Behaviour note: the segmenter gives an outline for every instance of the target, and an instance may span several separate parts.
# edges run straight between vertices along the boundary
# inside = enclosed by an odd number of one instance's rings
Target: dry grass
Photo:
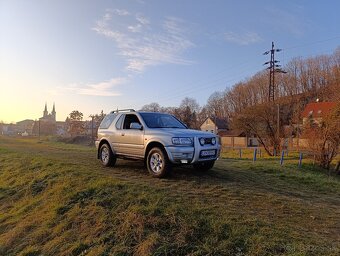
[[[102,168],[95,158],[95,148],[31,139],[19,139],[0,137],[0,255],[269,255],[338,255],[340,251],[340,181],[338,177],[329,176],[307,162],[298,170],[295,159],[288,160],[282,168],[276,159],[269,158],[259,159],[254,163],[248,159],[229,158],[218,161],[213,170],[204,174],[195,172],[189,167],[175,168],[170,177],[162,180],[151,178],[140,162],[118,161],[114,168]]]

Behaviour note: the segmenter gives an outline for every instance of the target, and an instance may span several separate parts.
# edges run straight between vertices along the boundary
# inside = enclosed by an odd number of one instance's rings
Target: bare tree
[[[192,98],[187,97],[182,100],[182,101],[176,114],[178,114],[180,118],[188,127],[196,129],[198,128],[197,116],[200,110],[200,107],[196,100]]]
[[[338,154],[340,143],[340,103],[338,102],[336,106],[329,114],[325,116],[320,124],[310,123],[305,127],[304,132],[304,137],[308,139],[309,148],[312,150],[316,157],[317,162],[324,168],[329,169],[331,163],[334,157]]]
[[[224,93],[222,92],[214,92],[208,99],[207,103],[205,107],[207,112],[208,112],[209,116],[217,116],[215,117],[223,118],[227,116],[226,112],[225,114]]]
[[[159,112],[162,112],[162,108],[158,103],[154,102],[143,106],[141,109],[141,111]]]
[[[84,125],[82,119],[83,121],[83,113],[82,113],[77,110],[75,110],[70,113],[68,119],[67,117],[66,122],[68,126],[68,131],[71,135],[72,136],[83,135],[85,131]]]
[[[280,133],[282,133],[282,126],[281,126],[278,134],[277,129],[277,106],[273,104],[263,104],[244,109],[234,120],[233,125],[234,128],[245,131],[248,135],[252,135],[256,136],[259,142],[270,156],[274,155],[270,148],[273,148],[277,152],[279,152],[281,147],[280,142]]]

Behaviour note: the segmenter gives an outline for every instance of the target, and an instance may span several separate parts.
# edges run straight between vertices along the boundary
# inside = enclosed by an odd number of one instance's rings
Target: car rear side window
[[[116,123],[115,128],[116,126],[116,129],[120,130],[122,126],[122,123],[124,119],[124,115],[121,115]]]
[[[116,116],[118,115],[116,114],[109,114],[105,116],[101,123],[99,127],[101,129],[108,129],[111,124]]]

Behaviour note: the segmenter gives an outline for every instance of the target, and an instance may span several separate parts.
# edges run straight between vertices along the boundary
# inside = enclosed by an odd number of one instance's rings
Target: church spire
[[[43,112],[43,117],[46,117],[48,114],[47,108],[47,104],[45,101],[45,108]]]
[[[53,108],[51,113],[54,120],[55,122],[56,120],[56,114],[55,107],[55,103],[53,103]]]

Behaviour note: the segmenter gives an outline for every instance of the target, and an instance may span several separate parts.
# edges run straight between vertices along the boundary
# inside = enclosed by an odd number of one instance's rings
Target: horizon
[[[214,91],[223,91],[263,70],[263,63],[269,59],[261,54],[270,49],[271,42],[275,42],[275,47],[284,50],[276,55],[283,66],[296,57],[305,58],[332,54],[339,45],[340,35],[337,26],[340,22],[339,12],[340,1],[328,1],[329,4],[305,1],[287,1],[283,3],[264,1],[255,2],[249,1],[236,2],[226,1],[218,1],[211,3],[200,1],[173,1],[169,2],[149,1],[103,1],[99,3],[88,1],[63,1],[47,3],[36,1],[25,2],[15,1],[0,1],[0,121],[7,123],[16,122],[28,119],[36,120],[41,117],[46,102],[50,113],[55,102],[58,121],[64,121],[73,110],[78,110],[83,113],[86,121],[91,114],[107,113],[115,109],[131,108],[139,109],[144,105],[155,102],[164,107],[179,105],[182,99],[189,97],[196,99],[202,107]]]

